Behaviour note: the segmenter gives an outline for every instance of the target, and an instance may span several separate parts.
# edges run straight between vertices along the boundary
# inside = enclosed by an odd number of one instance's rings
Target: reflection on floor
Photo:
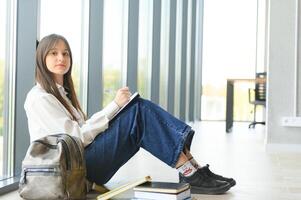
[[[264,151],[265,126],[258,125],[255,129],[248,129],[248,123],[235,123],[233,129],[233,133],[228,134],[224,132],[225,122],[199,122],[192,125],[196,132],[192,146],[192,152],[195,158],[203,165],[209,163],[211,170],[222,175],[232,177],[236,179],[237,185],[223,195],[193,195],[193,199],[208,200],[265,200],[269,199],[278,200],[294,200],[301,199],[301,154],[293,153],[269,154]],[[169,167],[154,157],[144,150],[140,150],[136,156],[134,157],[115,174],[108,185],[110,188],[144,176],[149,175],[156,181],[167,181],[176,182],[178,179],[177,171]],[[1,200],[18,199],[18,194],[14,192],[0,197]],[[117,197],[124,198],[131,195],[131,191]]]

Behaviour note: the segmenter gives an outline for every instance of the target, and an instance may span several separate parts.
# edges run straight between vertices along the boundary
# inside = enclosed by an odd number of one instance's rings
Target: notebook
[[[188,189],[186,190],[176,194],[164,193],[151,192],[147,192],[135,191],[134,196],[136,200],[143,199],[162,200],[184,200],[191,199],[191,194],[190,189]]]
[[[160,182],[147,182],[142,184],[135,187],[134,190],[134,194],[135,198],[147,199],[166,200],[181,200],[186,199],[191,197],[190,186],[188,183],[180,183]]]
[[[145,183],[135,187],[134,190],[135,191],[140,191],[157,192],[166,193],[170,193],[174,194],[179,193],[190,188],[190,185],[187,183],[180,183],[162,182],[147,182]]]
[[[128,102],[115,113],[112,118],[113,119],[123,110],[129,105],[132,101],[140,96],[138,92],[135,92],[130,98],[129,102]]]

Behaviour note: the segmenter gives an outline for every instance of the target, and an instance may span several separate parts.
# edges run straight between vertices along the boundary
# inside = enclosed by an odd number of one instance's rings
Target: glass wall
[[[103,83],[104,93],[103,106],[107,106],[106,105],[115,98],[116,90],[125,85],[124,83],[125,79],[123,75],[124,73],[125,75],[126,65],[127,29],[127,20],[128,0],[104,0],[104,20],[103,31],[104,29],[103,38]]]
[[[13,139],[14,135],[13,131],[14,123],[14,104],[15,92],[14,94],[15,60],[14,58],[15,54],[15,49],[16,11],[16,1],[14,0],[11,1],[7,0],[0,0],[0,30],[2,30],[0,33],[0,180],[13,176],[13,161],[14,157],[13,152],[14,149],[13,144]]]
[[[45,36],[54,33],[59,34],[65,37],[68,41],[70,45],[72,51],[73,57],[73,63],[72,76],[77,95],[83,105],[83,102],[84,95],[82,90],[83,86],[81,82],[83,73],[82,72],[85,67],[87,69],[86,63],[83,62],[84,58],[86,54],[83,41],[86,40],[84,31],[88,31],[84,24],[85,17],[88,13],[88,9],[83,0],[40,0],[40,18],[39,20],[40,28],[38,31],[39,39],[41,39]]]
[[[152,25],[153,1],[149,0],[140,0],[139,3],[139,28],[138,36],[139,34],[138,44],[138,90],[142,97],[149,99],[150,99],[151,76],[152,56]]]
[[[160,60],[160,97],[159,102],[162,107],[166,109],[167,109],[167,92],[168,83],[167,85],[168,79],[168,69],[169,59],[168,61],[169,55],[169,33],[170,25],[169,27],[170,19],[170,0],[164,0],[163,2],[162,0],[161,13],[161,33]]]
[[[4,91],[5,87],[4,83],[5,75],[5,61],[6,35],[5,36],[6,31],[0,31],[0,181],[3,177],[3,152],[4,148],[3,144],[4,120],[3,121],[4,114],[3,110],[4,98]],[[0,0],[0,30],[6,30],[6,12],[7,8],[6,4],[6,0]]]
[[[225,120],[226,100],[226,79],[251,79],[255,77],[256,55],[256,29],[257,7],[257,1],[249,0],[244,1],[236,0],[222,1],[224,0],[204,0],[204,20],[203,51],[202,96],[202,120]],[[253,84],[243,83],[239,83],[235,85],[234,110],[234,120],[245,121],[251,121],[253,106],[248,103],[248,88],[253,86]]]

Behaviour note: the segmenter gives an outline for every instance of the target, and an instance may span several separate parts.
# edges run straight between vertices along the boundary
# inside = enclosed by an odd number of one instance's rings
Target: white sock
[[[188,161],[186,162],[181,166],[178,168],[177,169],[183,176],[188,177],[193,175],[197,170],[191,163],[192,162]]]
[[[189,160],[190,162],[196,169],[201,168],[201,167],[193,157]]]

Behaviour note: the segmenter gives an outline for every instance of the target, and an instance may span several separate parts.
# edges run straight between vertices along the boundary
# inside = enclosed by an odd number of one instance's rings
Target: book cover
[[[189,188],[179,193],[167,193],[153,192],[139,191],[135,191],[134,193],[134,197],[137,199],[146,199],[163,200],[181,200],[190,199],[191,197],[191,193]]]
[[[140,96],[138,92],[135,92],[130,98],[129,102],[128,102],[115,113],[112,118],[113,119],[123,110],[128,106],[126,105],[129,105],[132,101]]]
[[[168,193],[173,194],[177,194],[190,188],[190,185],[187,183],[180,183],[162,182],[148,182],[144,183],[135,187],[134,190],[134,191],[151,192]]]

